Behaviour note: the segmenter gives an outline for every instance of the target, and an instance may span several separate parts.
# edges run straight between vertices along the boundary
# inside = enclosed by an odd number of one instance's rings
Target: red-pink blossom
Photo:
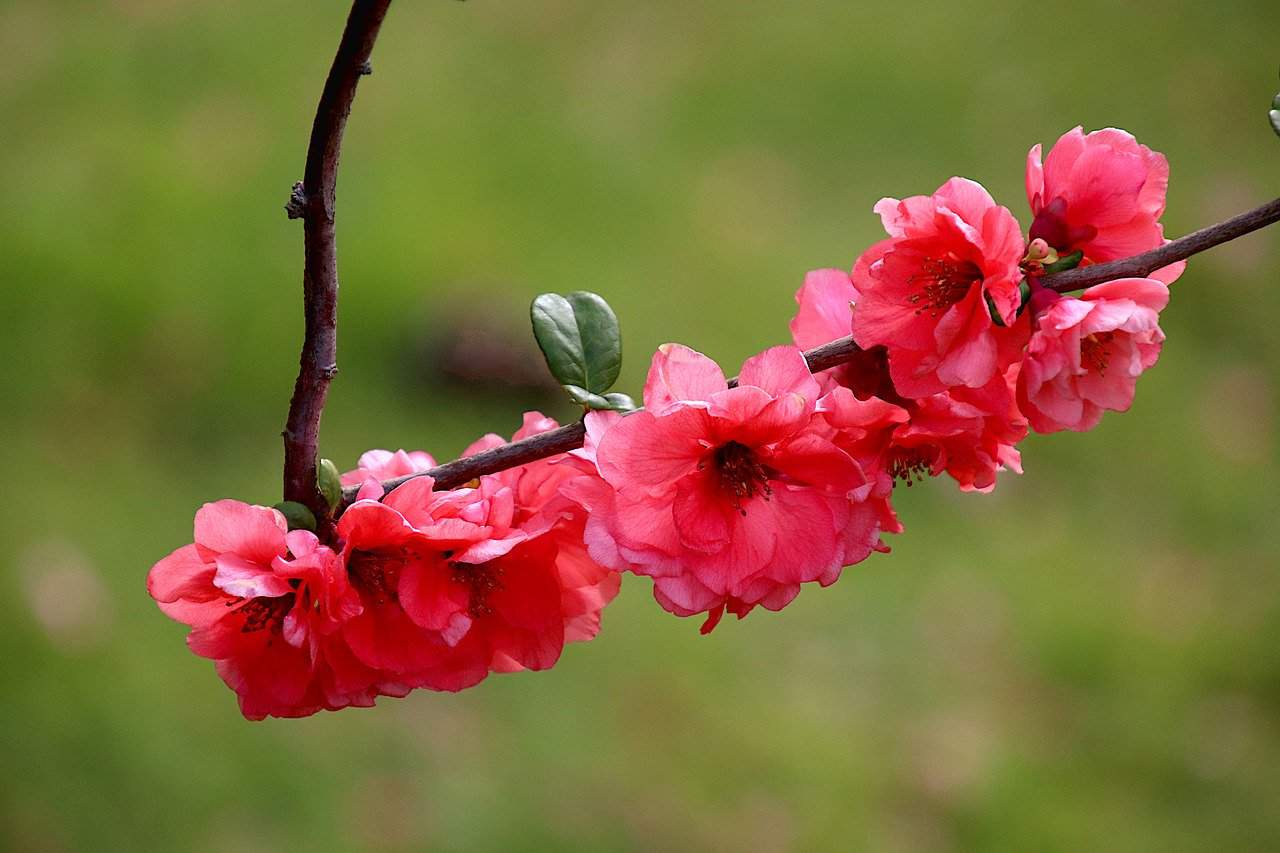
[[[186,641],[194,653],[215,660],[218,673],[238,695],[242,712],[248,718],[305,716],[322,709],[371,704],[375,692],[402,693],[404,688],[389,681],[378,685],[377,675],[355,664],[335,637],[343,625],[361,611],[361,605],[336,554],[307,531],[286,532],[284,517],[274,509],[225,500],[205,505],[196,513],[193,544],[182,547],[157,563],[148,574],[148,590],[164,613],[193,627]]]
[[[528,593],[544,604],[548,585],[519,571],[512,582],[499,581],[495,560],[508,554],[529,537],[512,527],[514,504],[510,490],[490,481],[474,488],[435,492],[430,478],[420,476],[390,492],[383,501],[359,500],[346,510],[337,524],[351,581],[360,596],[364,611],[344,626],[343,634],[356,657],[364,664],[411,686],[456,691],[478,683],[488,674],[494,650],[483,644],[482,629],[472,630],[479,618],[495,613],[490,594],[502,583],[504,590],[524,589],[526,578],[534,581]],[[555,662],[544,654],[529,667],[542,668]],[[497,597],[506,604],[509,592]]]
[[[1017,388],[1019,404],[1035,431],[1045,433],[1063,430],[1085,431],[1097,425],[1104,410],[1126,411],[1133,402],[1137,377],[1157,361],[1165,337],[1158,324],[1158,313],[1167,305],[1169,294],[1166,284],[1154,279],[1129,278],[1111,281],[1086,290],[1079,298],[1049,296],[1051,303],[1038,315]]]
[[[860,298],[849,273],[835,269],[820,269],[807,273],[803,284],[796,294],[798,309],[790,324],[794,344],[804,350],[808,350],[852,334],[853,304]],[[849,388],[861,399],[876,396],[889,400],[900,399],[893,386],[888,371],[887,351],[883,346],[861,349],[842,364],[815,375],[824,391],[836,384]]]
[[[579,506],[559,496],[562,481],[583,476],[582,470],[545,460],[480,478],[476,486],[436,493],[429,477],[416,478],[392,491],[383,501],[357,500],[338,521],[352,583],[361,596],[365,611],[344,627],[344,635],[358,660],[411,686],[456,691],[478,683],[491,671],[550,668],[558,659],[565,642],[592,638],[599,629],[600,611],[617,594],[618,576],[588,559],[581,537],[586,515]],[[529,412],[517,439],[556,427],[555,421]],[[487,436],[468,448],[469,455],[504,442],[498,436]]]
[[[890,236],[860,255],[852,271],[852,283],[859,294],[852,325],[854,339],[862,348],[887,347],[891,381],[899,394],[910,399],[927,396],[958,386],[981,388],[1016,360],[1027,336],[1027,323],[1019,317],[1021,268],[1025,247],[1018,222],[1006,208],[997,205],[984,188],[972,181],[953,177],[932,195],[882,200],[874,207]]]
[[[593,462],[581,462],[571,454],[537,461],[490,475],[511,488],[515,498],[515,524],[530,536],[547,537],[556,544],[555,560],[562,592],[562,611],[565,617],[565,642],[590,640],[599,632],[602,609],[619,593],[621,579],[619,574],[596,563],[589,558],[582,538],[587,514],[580,504],[566,497],[564,487],[566,483],[584,477],[597,478]],[[538,411],[524,413],[522,427],[513,434],[512,441],[518,441],[559,428],[559,424]],[[469,456],[507,443],[500,436],[488,434],[467,448],[463,455]],[[595,447],[593,438],[587,444]]]
[[[831,439],[858,461],[869,476],[875,475],[879,483],[873,495],[888,496],[894,482],[911,483],[923,477],[949,473],[965,490],[990,491],[999,469],[1021,470],[1016,444],[1026,436],[1027,424],[1017,408],[1013,392],[1016,363],[978,389],[959,387],[913,400],[900,398],[886,379],[880,382],[877,395],[868,392],[878,384],[870,361],[859,371],[830,370],[818,375],[830,391],[819,405],[825,419],[837,431]],[[855,312],[850,304],[852,286],[836,271],[811,272],[796,297],[800,307],[791,327],[797,344],[812,348],[839,337]],[[901,529],[896,520],[882,524],[883,530]],[[892,509],[886,506],[885,519],[892,517]]]
[[[437,463],[431,455],[423,451],[410,451],[398,450],[394,452],[381,449],[373,449],[362,454],[355,469],[341,474],[341,485],[346,486],[361,486],[357,499],[378,499],[384,492],[379,482],[407,475],[423,472],[435,467]]]
[[[891,475],[909,484],[915,476],[948,474],[965,491],[989,492],[994,488],[998,471],[1007,469],[1022,473],[1021,458],[1016,446],[1027,434],[1027,421],[1017,407],[1013,391],[1018,369],[1016,364],[980,389],[958,388],[914,401],[909,422],[895,431],[887,462]]]
[[[860,461],[865,471],[908,485],[924,478],[948,474],[966,491],[990,492],[994,487],[998,471],[1009,469],[1021,473],[1020,455],[1015,447],[1027,434],[1027,423],[1015,404],[1012,384],[1016,366],[1005,375],[997,377],[981,389],[960,388],[908,402],[905,409],[876,398],[861,401],[845,388],[834,389],[823,401],[824,417],[838,431],[836,443]]]
[[[837,580],[842,566],[858,562],[880,546],[879,515],[867,498],[873,487],[855,460],[822,435],[828,429],[815,414],[820,390],[797,347],[775,347],[745,362],[736,388],[729,388],[721,369],[707,357],[680,345],[666,344],[654,356],[644,391],[645,409],[623,417],[588,415],[588,441],[581,456],[595,459],[601,479],[583,478],[566,487],[590,512],[584,535],[591,557],[607,566],[653,577],[655,597],[663,607],[678,615],[709,614],[704,631],[713,627],[726,609],[741,617],[758,605],[776,611],[791,601],[806,581],[827,585]]]
[[[1164,212],[1170,167],[1165,156],[1137,142],[1131,134],[1113,127],[1086,133],[1078,126],[1061,136],[1042,161],[1040,144],[1033,146],[1027,156],[1026,191],[1034,218],[1029,235],[1031,239],[1042,239],[1062,257],[1081,250],[1084,265],[1126,258],[1158,247],[1165,242],[1160,218]],[[1154,272],[1151,277],[1171,284],[1186,266],[1183,261]]]

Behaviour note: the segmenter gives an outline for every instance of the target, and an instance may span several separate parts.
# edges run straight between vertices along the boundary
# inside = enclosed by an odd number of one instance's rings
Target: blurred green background
[[[570,647],[553,672],[496,677],[459,696],[419,693],[376,709],[254,724],[143,591],[150,563],[189,540],[192,512],[205,499],[277,500],[281,428],[300,341],[301,228],[281,208],[301,171],[310,121],[347,9],[333,0],[0,1],[0,457],[9,487],[0,521],[0,847],[10,851],[805,850],[1276,850],[1280,845],[1280,508],[1277,413],[1280,228],[1196,258],[1163,318],[1170,342],[1129,415],[1109,415],[1097,431],[1027,440],[1025,469],[990,496],[964,496],[941,480],[899,495],[907,533],[828,590],[807,589],[787,611],[724,624],[709,638],[653,605],[646,580],[629,578],[596,643]],[[1026,150],[1074,126],[1122,125],[1171,159],[1168,233],[1179,234],[1276,196],[1280,147],[1265,120],[1276,87],[1275,2],[889,2],[710,0],[402,0],[393,7],[348,131],[339,191],[342,368],[324,420],[323,453],[347,465],[366,447],[422,447],[448,459],[484,430],[510,433],[525,405],[573,416],[539,386],[525,322],[528,300],[539,291],[590,288],[607,296],[624,321],[627,388],[637,392],[651,351],[667,339],[690,343],[734,368],[750,352],[786,339],[793,294],[807,268],[848,265],[880,232],[869,208],[880,196],[928,193],[953,173],[980,179],[1027,224],[1021,177]]]

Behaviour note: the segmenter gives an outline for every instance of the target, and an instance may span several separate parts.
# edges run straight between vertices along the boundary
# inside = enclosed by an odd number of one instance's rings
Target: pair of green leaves
[[[531,319],[535,337],[553,376],[575,403],[589,410],[633,411],[637,406],[627,394],[607,393],[619,376],[622,360],[620,328],[616,315],[603,297],[590,292],[576,291],[563,296],[553,293],[540,294],[531,304]]]

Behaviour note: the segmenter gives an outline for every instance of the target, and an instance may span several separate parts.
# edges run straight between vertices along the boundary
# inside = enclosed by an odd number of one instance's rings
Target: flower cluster
[[[733,381],[709,358],[684,346],[666,343],[652,358],[640,412],[590,411],[582,448],[474,480],[463,488],[438,490],[427,473],[436,463],[425,453],[370,451],[341,481],[358,494],[321,540],[306,530],[289,530],[279,511],[230,501],[208,504],[195,515],[195,541],[155,564],[147,589],[165,613],[192,627],[187,641],[194,653],[211,659],[250,719],[372,704],[377,695],[402,696],[415,687],[456,692],[494,673],[554,666],[566,642],[593,638],[624,572],[650,577],[658,604],[679,616],[703,615],[706,634],[729,612],[742,619],[757,606],[779,611],[809,582],[827,586],[848,566],[887,549],[881,535],[904,530],[890,502],[896,487],[947,473],[965,491],[990,492],[1001,470],[1021,471],[1017,445],[1030,431],[1090,430],[1105,412],[1129,408],[1138,376],[1157,361],[1164,337],[1157,322],[1181,263],[1142,278],[1119,279],[1066,297],[1043,285],[1046,273],[1128,256],[1161,246],[1168,162],[1120,130],[1064,134],[1042,162],[1038,145],[1028,157],[1026,187],[1033,220],[1028,232],[976,182],[953,177],[931,195],[882,200],[875,206],[888,236],[862,253],[850,271],[821,269],[806,276],[791,325],[794,346],[773,347],[748,359]],[[850,336],[861,350],[836,368],[813,374],[801,351]],[[552,420],[529,412],[515,441],[556,428]],[[467,449],[468,456],[506,443],[490,434]],[[382,480],[418,474],[386,495]]]
[[[192,626],[187,642],[194,653],[215,660],[218,673],[238,695],[246,718],[303,716],[324,709],[371,705],[377,695],[402,696],[414,688],[455,691],[477,684],[491,672],[547,669],[556,663],[566,642],[591,639],[599,630],[601,611],[619,590],[619,576],[590,561],[582,542],[582,509],[560,496],[560,485],[582,474],[571,466],[540,462],[480,479],[466,488],[437,491],[430,476],[417,477],[382,497],[378,478],[426,470],[434,464],[428,455],[370,451],[343,480],[362,485],[359,498],[338,518],[334,541],[328,546],[307,530],[288,531],[279,511],[226,500],[206,505],[196,515],[194,541],[157,563],[148,576],[148,589],[166,615]],[[556,427],[555,421],[529,412],[516,440]],[[468,453],[503,442],[498,436],[485,436]]]
[[[931,196],[883,200],[875,206],[890,237],[870,248],[857,260],[849,277],[833,270],[812,274],[798,295],[801,307],[791,330],[807,346],[851,332],[858,345],[883,357],[893,388],[868,388],[864,379],[833,378],[861,398],[876,396],[907,408],[909,416],[889,441],[900,471],[953,475],[965,489],[988,490],[999,467],[1018,468],[1016,445],[1029,426],[1039,432],[1092,429],[1104,410],[1124,411],[1132,404],[1137,377],[1157,360],[1164,337],[1157,320],[1184,262],[1156,271],[1150,278],[1113,280],[1068,298],[1040,285],[1045,272],[1070,264],[1091,265],[1155,249],[1165,242],[1161,223],[1168,177],[1168,161],[1121,130],[1107,129],[1086,134],[1078,127],[1062,136],[1042,163],[1039,144],[1030,150],[1025,187],[1034,218],[1026,240],[1012,214],[975,182],[953,177]]]

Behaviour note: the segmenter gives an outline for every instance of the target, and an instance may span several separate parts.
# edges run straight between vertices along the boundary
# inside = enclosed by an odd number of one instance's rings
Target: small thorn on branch
[[[299,181],[292,186],[290,197],[285,206],[286,213],[289,219],[296,219],[301,218],[305,215],[308,197],[305,191],[303,182]]]

